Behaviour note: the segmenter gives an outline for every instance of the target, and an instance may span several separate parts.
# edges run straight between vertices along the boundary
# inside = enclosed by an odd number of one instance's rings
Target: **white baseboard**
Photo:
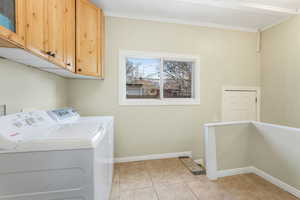
[[[300,198],[300,190],[292,186],[291,186],[284,182],[259,169],[255,167],[253,167],[253,173],[254,173],[259,176],[270,182],[275,185],[288,192],[299,198]]]
[[[253,173],[253,167],[245,167],[243,168],[239,168],[226,170],[222,170],[217,172],[219,178],[228,176],[232,176],[242,174]]]
[[[249,167],[241,168],[239,168],[226,170],[222,170],[217,172],[219,178],[223,177],[236,175],[240,174],[253,173],[268,181],[282,189],[290,193],[298,198],[300,198],[300,190],[292,186],[291,186],[284,182],[257,168],[252,166]]]
[[[139,161],[150,160],[163,159],[170,158],[174,158],[178,157],[185,156],[191,157],[192,156],[192,152],[190,151],[186,151],[188,152],[179,152],[173,153],[157,154],[153,154],[141,156],[125,157],[115,158],[114,161],[115,163],[130,162]]]

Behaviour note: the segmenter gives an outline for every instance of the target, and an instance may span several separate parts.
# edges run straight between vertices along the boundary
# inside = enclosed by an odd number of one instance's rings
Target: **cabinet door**
[[[0,7],[0,37],[12,43],[21,47],[24,47],[25,43],[25,4],[24,0],[1,0]],[[6,46],[4,45],[0,45],[1,46]]]
[[[105,17],[102,9],[101,11],[101,18],[100,25],[101,23],[100,30],[100,47],[101,51],[99,57],[100,66],[101,72],[100,70],[101,75],[100,73],[101,78],[104,78],[104,66],[105,50]]]
[[[101,66],[100,62],[101,50],[100,40],[101,28],[101,10],[87,0],[77,0],[76,10],[77,8],[76,17],[76,31],[77,35],[76,55],[77,58],[76,63],[76,72],[79,74],[91,76],[96,76],[101,77]]]
[[[65,0],[65,34],[64,38],[65,46],[65,58],[66,68],[70,71],[75,72],[75,57],[76,43],[76,39],[75,34],[76,36],[75,30],[76,32],[75,13],[76,12],[75,7],[76,3],[75,0]]]
[[[44,0],[26,0],[26,48],[35,53],[41,56],[49,58],[46,52],[46,45],[47,41],[45,32],[46,30],[46,9],[45,11],[46,6],[45,5],[46,1]]]
[[[65,29],[65,0],[46,0],[46,4],[47,12],[46,21],[47,25],[46,28],[46,32],[45,32],[47,40],[46,45],[46,51],[49,52],[50,56],[49,55],[50,60],[60,66],[65,67],[64,56],[64,43],[65,35],[64,37]]]

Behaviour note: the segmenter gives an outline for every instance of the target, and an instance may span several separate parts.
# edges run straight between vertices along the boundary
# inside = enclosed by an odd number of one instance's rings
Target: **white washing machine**
[[[80,117],[79,114],[72,109],[61,109],[52,111],[40,111],[25,113],[19,113],[3,117],[0,117],[0,200],[108,200],[112,184],[113,166],[113,117]]]

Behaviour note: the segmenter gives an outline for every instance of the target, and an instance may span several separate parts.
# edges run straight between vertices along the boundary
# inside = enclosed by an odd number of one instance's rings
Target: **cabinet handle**
[[[81,70],[83,69],[78,69],[79,72],[83,71]]]
[[[68,63],[65,65],[70,66],[71,66],[71,63]]]
[[[51,51],[46,51],[45,53],[50,56],[53,57],[55,57],[57,55]]]
[[[51,56],[52,52],[50,51],[46,51],[45,53],[50,56]]]

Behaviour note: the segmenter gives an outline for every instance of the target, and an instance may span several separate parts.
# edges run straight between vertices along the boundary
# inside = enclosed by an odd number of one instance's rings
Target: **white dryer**
[[[61,109],[52,111],[40,111],[25,113],[19,113],[3,117],[0,117],[0,200],[108,200],[112,184],[113,166],[113,117],[80,117],[78,113],[72,109]]]

